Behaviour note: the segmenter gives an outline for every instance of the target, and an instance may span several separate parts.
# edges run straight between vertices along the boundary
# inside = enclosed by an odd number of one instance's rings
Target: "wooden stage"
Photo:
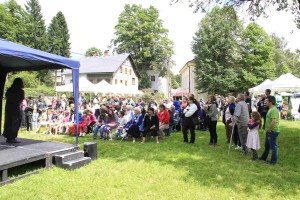
[[[53,164],[53,156],[78,150],[79,148],[74,145],[70,144],[55,142],[35,140],[21,138],[17,138],[21,141],[21,143],[13,144],[6,143],[6,138],[0,135],[0,185],[4,185],[7,183],[13,182],[14,180],[22,178],[29,175],[28,173],[22,176],[22,175],[14,179],[9,179],[10,172],[17,167],[21,167],[23,165],[30,165],[30,163],[38,162],[42,163],[40,167],[50,168]],[[31,173],[37,173],[36,171]]]

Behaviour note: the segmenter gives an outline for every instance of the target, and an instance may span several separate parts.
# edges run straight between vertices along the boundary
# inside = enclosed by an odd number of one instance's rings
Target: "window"
[[[115,85],[117,85],[118,81],[119,80],[115,79]]]
[[[132,75],[132,71],[133,70],[129,69],[129,75]]]
[[[123,80],[120,80],[120,84],[123,84]]]
[[[151,76],[151,81],[154,82],[155,82],[155,76]]]
[[[123,73],[123,67],[120,67],[120,73]]]
[[[127,86],[127,79],[125,82],[125,86]]]
[[[135,85],[135,78],[132,78],[132,85]]]
[[[125,68],[125,74],[127,74],[127,68]]]

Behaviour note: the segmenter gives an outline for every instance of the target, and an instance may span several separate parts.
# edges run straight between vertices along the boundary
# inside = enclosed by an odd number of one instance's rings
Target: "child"
[[[109,138],[109,140],[112,140],[112,129],[117,127],[118,118],[112,109],[109,109],[108,114],[107,123],[105,125],[104,130],[104,134],[103,134],[105,138],[105,134],[107,134]]]
[[[261,128],[261,117],[259,113],[255,111],[256,112],[252,112],[251,116],[251,120],[249,120],[248,127],[248,134],[246,146],[252,150],[253,154],[253,156],[251,160],[249,161],[254,161],[258,159],[257,151],[256,150],[260,149],[260,145],[259,134],[258,129]]]
[[[118,112],[119,118],[118,122],[119,124],[115,133],[115,137],[117,141],[118,140],[118,136],[122,133],[123,134],[125,134],[126,131],[125,126],[127,121],[126,120],[124,116],[125,116],[125,112],[124,111],[120,111]]]
[[[78,128],[79,130],[79,136],[84,136],[86,135],[87,127],[90,123],[90,119],[88,110],[84,110],[83,112],[82,123],[80,123]]]

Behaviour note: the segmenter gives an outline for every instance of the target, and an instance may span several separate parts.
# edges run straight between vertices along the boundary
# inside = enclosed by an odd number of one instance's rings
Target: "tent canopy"
[[[296,77],[290,73],[288,73],[282,75],[271,83],[272,84],[265,85],[266,89],[268,88],[272,90],[273,91],[283,92],[292,91],[296,91],[300,90],[300,79]]]
[[[272,82],[272,81],[268,79],[264,81],[260,84],[254,87],[249,89],[248,91],[252,93],[257,92],[264,92],[265,88],[264,90],[264,86],[271,84]]]
[[[30,48],[26,46],[14,43],[0,38],[0,96],[3,97],[4,88],[6,77],[8,72],[17,71],[41,70],[48,69],[57,69],[68,68],[72,70],[73,82],[74,84],[73,89],[75,102],[76,114],[77,118],[78,106],[78,82],[80,62],[67,58],[45,52],[38,50]],[[1,127],[2,115],[0,115],[0,135],[1,133]],[[0,112],[2,112],[2,101],[0,101]],[[78,143],[78,136],[76,139],[76,146]]]
[[[84,77],[81,77],[79,80],[79,92],[94,92],[95,90],[95,85],[89,81]],[[62,86],[57,86],[56,89],[57,92],[72,92],[73,90],[73,85],[74,84],[70,83]]]

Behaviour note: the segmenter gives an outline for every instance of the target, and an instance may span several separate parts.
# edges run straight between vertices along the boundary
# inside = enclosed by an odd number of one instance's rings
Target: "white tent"
[[[95,92],[104,93],[114,93],[113,88],[113,86],[106,81],[104,80],[101,81],[97,84],[95,86]]]
[[[276,91],[280,92],[295,91],[299,91],[300,89],[300,79],[289,73],[282,75],[271,83],[264,86],[263,89],[270,89],[275,92]]]
[[[248,91],[252,93],[259,92],[264,92],[266,84],[267,85],[273,84],[272,83],[272,81],[268,79],[264,81],[260,84],[259,85],[249,89]]]
[[[94,92],[96,89],[94,84],[89,81],[84,77],[83,77],[79,79],[79,91],[82,92]],[[73,84],[71,83],[69,84],[68,84],[61,86],[57,86],[56,89],[57,92],[72,92],[73,90]]]

